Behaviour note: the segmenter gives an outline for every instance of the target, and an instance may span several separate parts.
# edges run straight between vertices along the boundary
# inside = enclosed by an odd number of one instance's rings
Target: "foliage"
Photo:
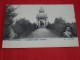
[[[21,19],[17,21],[13,27],[15,34],[16,32],[18,36],[16,37],[20,38],[27,37],[30,33],[36,29],[37,29],[37,25],[35,23],[31,24],[33,23],[30,23],[30,21],[25,19],[26,18],[21,18]]]
[[[75,36],[77,36],[76,28],[76,24],[74,23],[66,23],[66,21],[60,17],[61,18],[55,18],[55,19],[54,23],[50,24],[52,23],[49,23],[46,28],[50,29],[54,31],[55,31],[55,32],[58,36],[63,37],[63,33],[65,29],[67,26],[71,27],[72,34]]]
[[[4,28],[5,26],[4,31],[4,39],[8,39],[9,37],[10,32],[10,28],[13,22],[13,18],[17,16],[17,14],[15,12],[16,8],[12,7],[14,6],[8,5],[6,7],[6,12],[5,19]]]

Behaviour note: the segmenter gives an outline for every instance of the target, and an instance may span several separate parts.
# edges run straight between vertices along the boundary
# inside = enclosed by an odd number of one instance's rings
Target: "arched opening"
[[[40,21],[40,27],[44,27],[44,22],[42,21]]]

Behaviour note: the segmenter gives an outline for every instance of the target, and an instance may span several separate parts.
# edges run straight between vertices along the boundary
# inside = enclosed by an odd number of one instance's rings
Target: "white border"
[[[3,40],[3,43],[2,48],[35,48],[48,47],[79,47],[78,38],[31,38],[33,39],[29,38],[31,39],[25,38],[27,39],[14,40],[11,41],[7,40]]]

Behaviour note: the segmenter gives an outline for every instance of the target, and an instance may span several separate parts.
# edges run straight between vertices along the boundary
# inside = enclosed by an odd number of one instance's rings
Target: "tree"
[[[52,29],[52,25],[49,21],[46,27],[46,28],[51,29]]]
[[[6,8],[6,12],[5,19],[4,28],[5,26],[4,31],[4,39],[8,39],[9,37],[10,32],[10,28],[13,23],[13,18],[17,16],[17,13],[15,13],[16,8],[15,8],[11,5],[7,5]]]
[[[45,27],[52,30],[59,36],[61,36],[64,29],[66,25],[66,21],[61,17],[57,18],[56,17],[54,23],[52,23],[52,24],[48,22],[48,25]]]
[[[55,18],[54,24],[61,24],[66,23],[62,17],[58,17],[60,18]]]
[[[25,19],[26,18],[21,18],[21,19],[17,21],[13,27],[15,33],[17,33],[18,37],[18,38],[22,38],[27,37],[30,33],[36,29],[37,29],[37,25],[35,23],[31,24],[33,23],[30,23],[30,21]]]

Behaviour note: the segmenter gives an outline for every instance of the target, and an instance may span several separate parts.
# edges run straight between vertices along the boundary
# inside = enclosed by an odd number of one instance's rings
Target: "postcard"
[[[4,33],[2,45],[2,48],[39,48],[54,47],[77,47],[79,46],[77,33],[76,24],[76,20],[75,16],[74,5],[72,4],[57,4],[59,5],[55,4],[26,4],[20,5],[22,4],[17,5],[13,4],[15,5],[6,5],[5,19],[4,26]]]

